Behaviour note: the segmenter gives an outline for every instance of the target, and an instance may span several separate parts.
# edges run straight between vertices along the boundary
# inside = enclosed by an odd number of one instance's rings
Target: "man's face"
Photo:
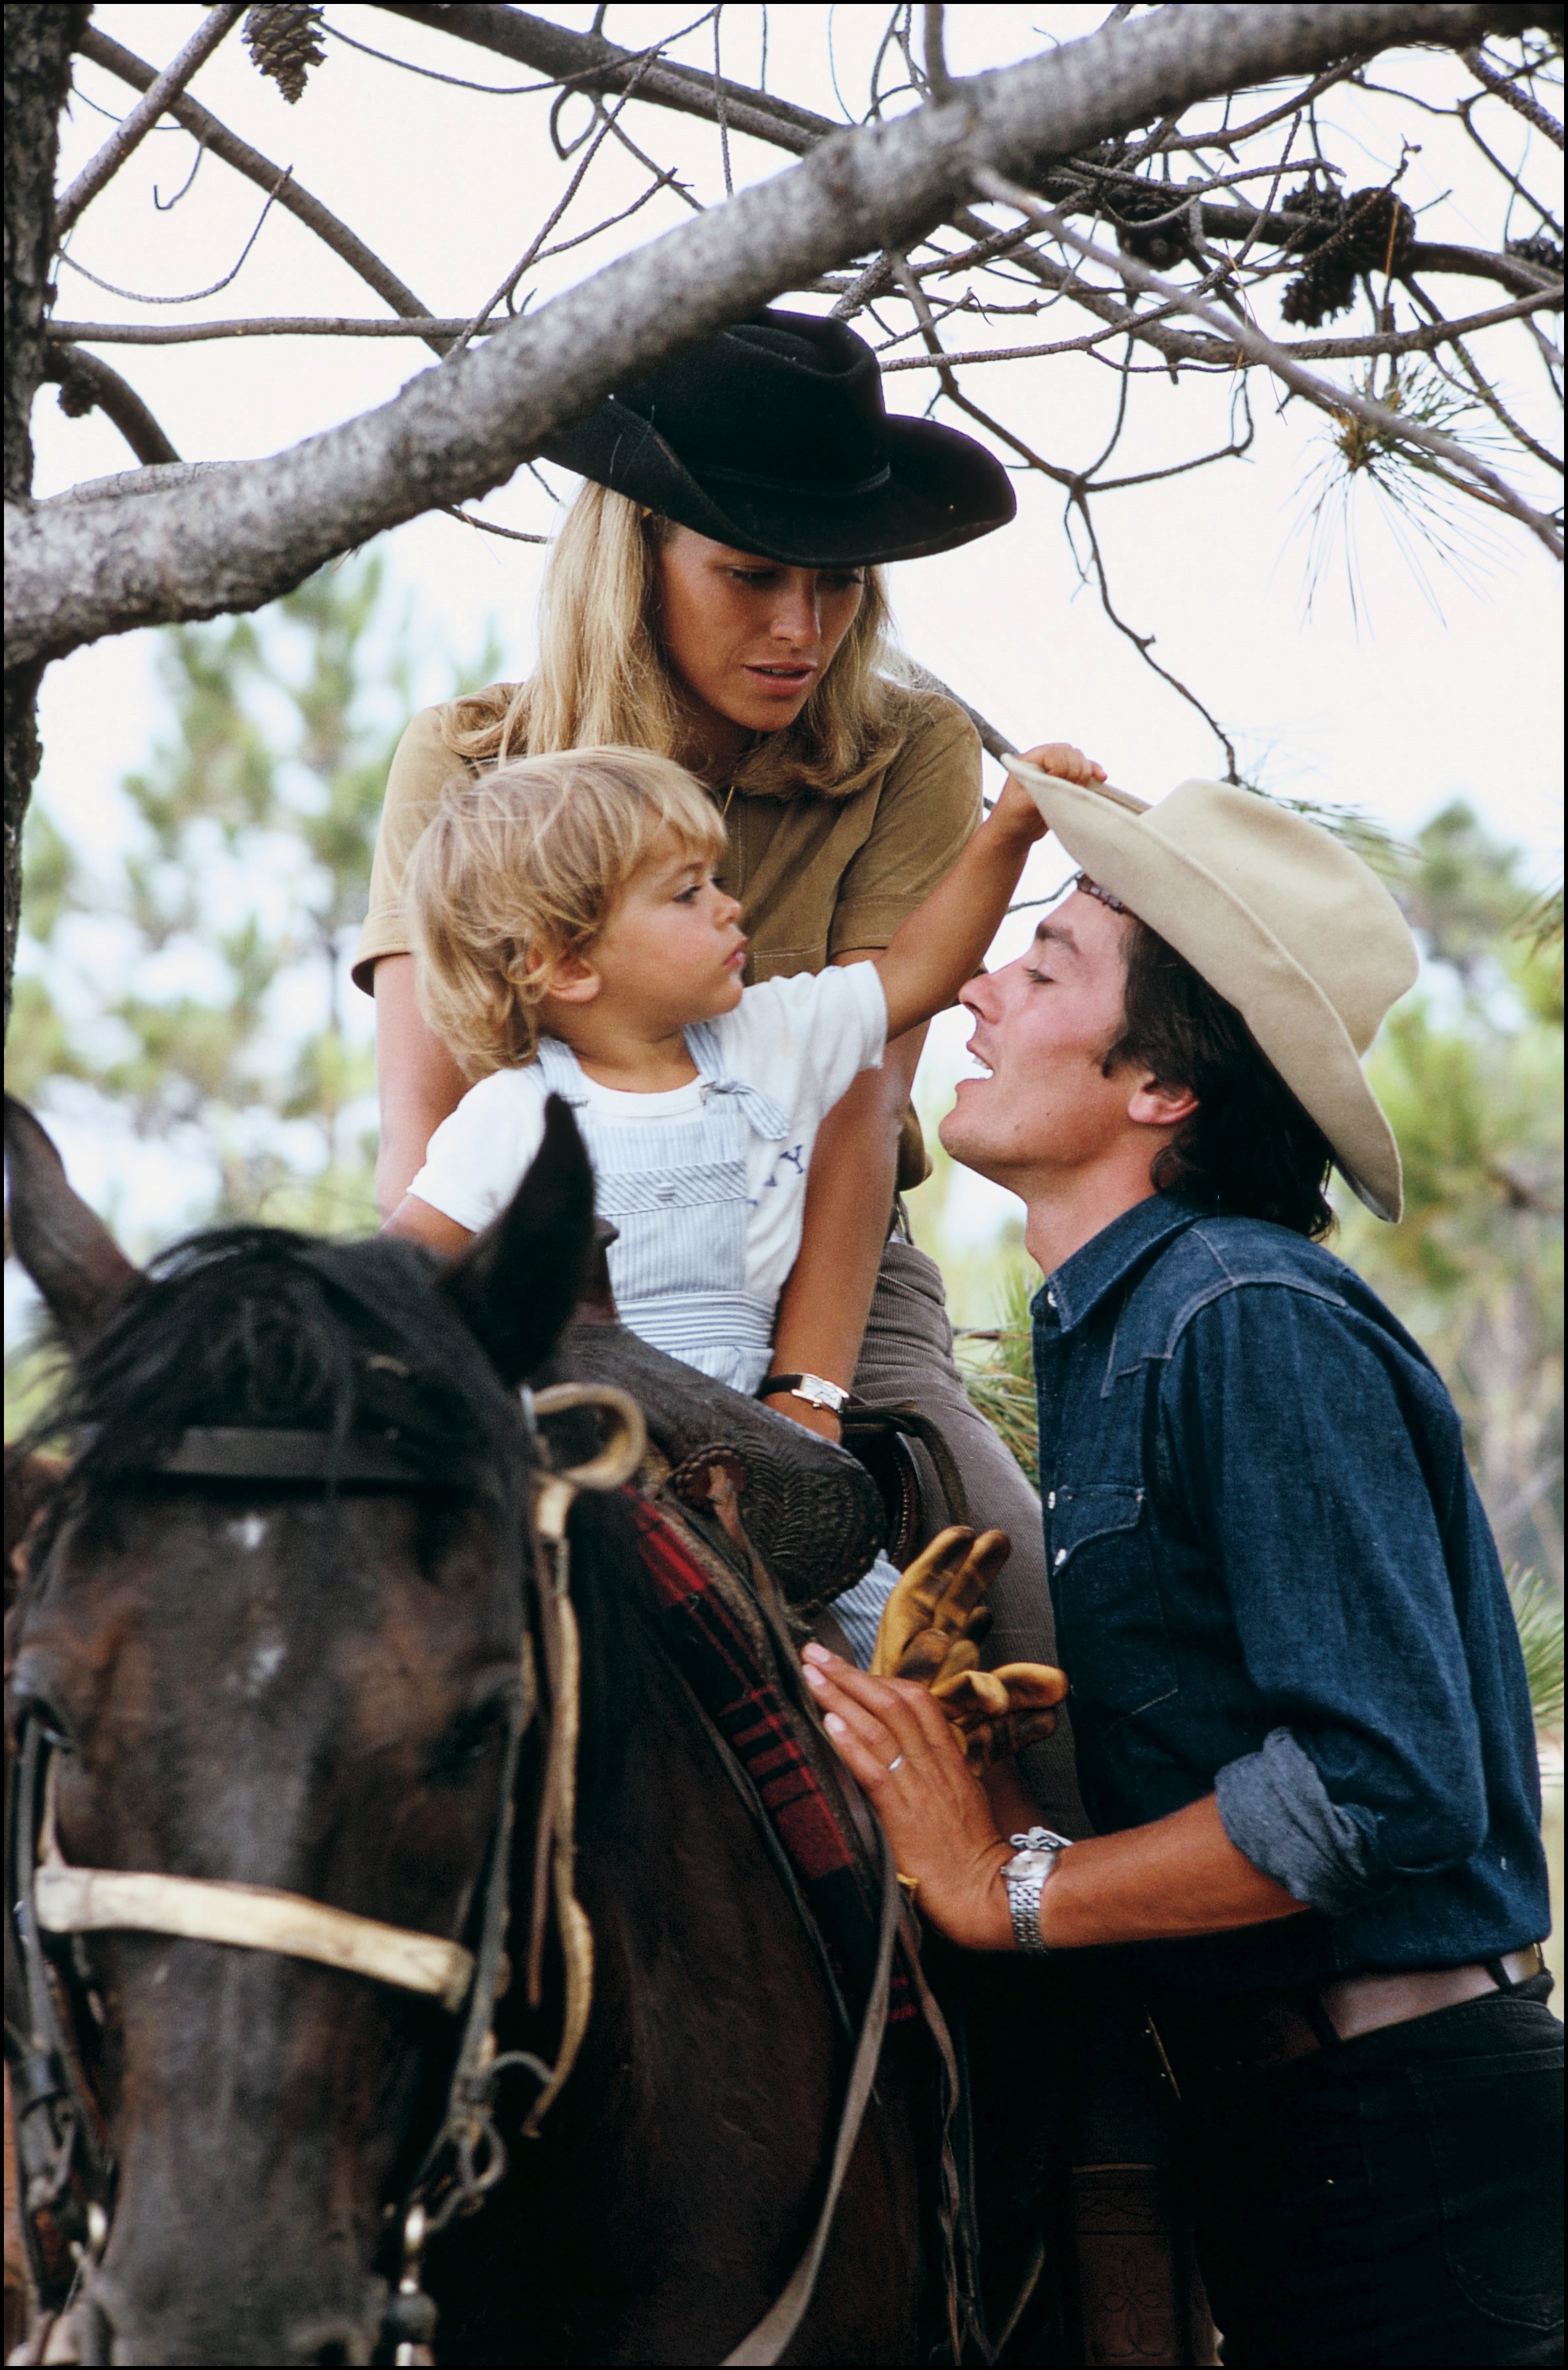
[[[1042,923],[1027,953],[1008,966],[967,984],[959,999],[975,1021],[969,1050],[990,1075],[961,1080],[954,1108],[940,1123],[940,1137],[952,1158],[1031,1200],[1030,1183],[1045,1189],[1052,1178],[1092,1167],[1138,1131],[1129,1118],[1129,1101],[1139,1075],[1121,1066],[1108,1079],[1103,1074],[1104,1056],[1122,1033],[1124,984],[1124,941],[1131,924],[1098,900],[1077,892]]]

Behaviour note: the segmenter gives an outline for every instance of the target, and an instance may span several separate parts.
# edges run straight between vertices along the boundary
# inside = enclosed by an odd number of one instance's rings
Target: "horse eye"
[[[44,1743],[53,1751],[71,1752],[75,1748],[66,1725],[40,1684],[22,1662],[14,1673],[8,1688],[13,1724],[19,1727],[24,1720],[39,1721]]]
[[[467,1778],[502,1740],[506,1731],[506,1705],[494,1700],[464,1714],[448,1731],[436,1752],[429,1772],[431,1782],[450,1784]]]

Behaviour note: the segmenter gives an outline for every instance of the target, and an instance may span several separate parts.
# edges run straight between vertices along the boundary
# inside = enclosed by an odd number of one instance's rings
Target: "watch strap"
[[[827,1409],[836,1414],[852,1405],[859,1404],[852,1391],[834,1384],[824,1377],[807,1373],[768,1375],[756,1387],[755,1397],[763,1399],[787,1392],[811,1405]]]

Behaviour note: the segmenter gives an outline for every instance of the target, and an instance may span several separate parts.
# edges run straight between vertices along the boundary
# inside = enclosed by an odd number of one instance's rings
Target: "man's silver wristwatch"
[[[1070,1839],[1039,1825],[1009,1838],[1017,1856],[1003,1867],[1001,1873],[1008,1891],[1014,1941],[1020,1951],[1041,1953],[1049,1950],[1040,1931],[1039,1914],[1042,1891],[1055,1870],[1060,1853],[1070,1847]]]

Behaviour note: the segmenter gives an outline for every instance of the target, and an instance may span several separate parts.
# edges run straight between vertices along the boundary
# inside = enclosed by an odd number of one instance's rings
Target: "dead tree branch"
[[[348,226],[292,178],[282,179],[282,169],[248,145],[187,93],[180,93],[163,109],[203,142],[208,149],[266,191],[276,190],[277,202],[306,225],[401,316],[429,319],[431,311]],[[88,24],[76,43],[79,53],[137,89],[149,90],[157,78],[154,69],[97,28]],[[447,339],[428,339],[436,352],[446,351]]]
[[[1562,540],[1551,520],[1529,508],[1496,473],[1453,440],[1419,426],[1369,398],[1318,380],[1275,343],[1242,321],[1230,322],[1212,307],[1123,255],[1112,256],[1074,232],[1027,191],[986,167],[975,173],[975,184],[990,196],[1032,217],[1096,263],[1133,280],[1137,286],[1188,311],[1255,361],[1266,364],[1283,382],[1332,416],[1354,415],[1387,439],[1413,444],[1443,459],[1489,491],[1494,505],[1524,523],[1559,560],[1564,556]]]
[[[676,354],[718,327],[852,257],[928,236],[980,171],[1033,171],[1168,110],[1245,84],[1319,70],[1333,55],[1408,40],[1472,42],[1498,19],[1496,8],[1400,2],[1391,6],[1196,6],[1127,22],[1031,61],[957,86],[950,102],[823,142],[802,163],[624,258],[439,372],[415,378],[392,403],[275,456],[237,466],[201,489],[153,493],[127,517],[111,503],[57,512],[19,506],[7,516],[9,627],[18,658],[46,657],[133,626],[253,607],[294,584],[326,558],[425,510],[484,493],[620,382]],[[1215,316],[1222,353],[1244,339],[1240,324]],[[1281,372],[1309,376],[1285,356]]]
[[[1355,337],[1281,342],[1276,351],[1298,359],[1368,359],[1431,350],[1486,328],[1543,310],[1562,311],[1564,300],[1563,285],[1560,283],[1514,304],[1458,320],[1435,319],[1424,328]],[[940,366],[965,367],[986,362],[1029,359],[1087,349],[1119,332],[1123,323],[1080,338],[1043,345],[894,358],[880,363],[883,374]],[[1136,335],[1137,325],[1152,317],[1129,313],[1124,325]]]
[[[637,98],[720,125],[721,103],[711,75],[663,60],[638,78],[641,53],[622,49],[599,35],[575,33],[520,9],[501,6],[425,6],[404,0],[381,0],[385,9],[533,67],[578,89],[625,92],[635,79]],[[728,127],[802,155],[823,139],[843,131],[833,120],[727,78],[722,84],[722,114]],[[1217,240],[1262,239],[1286,252],[1302,252],[1320,232],[1314,216],[1286,207],[1271,212],[1204,201],[1198,211],[1204,236]],[[1522,296],[1551,277],[1484,250],[1416,244],[1410,257],[1411,269],[1488,276]],[[1345,39],[1351,54],[1311,81],[1295,98],[1248,124],[1203,143],[1223,148],[1251,137],[1358,70],[1374,50],[1357,50]],[[1083,167],[1100,160],[1078,156],[1070,171],[1043,178],[1039,194],[1066,215],[1098,212],[1099,197],[1085,181]],[[1115,158],[1115,169],[1131,179],[1131,167],[1164,141],[1158,137]],[[892,283],[884,265],[873,263],[874,284],[855,293],[854,310]],[[1499,11],[1494,31],[1516,31],[1536,11]],[[1450,37],[1435,23],[1428,38],[1436,44]],[[1193,142],[1169,141],[1171,150],[1187,150]],[[853,317],[847,297],[838,317]]]
[[[1519,90],[1511,78],[1500,74],[1479,48],[1470,48],[1461,52],[1465,63],[1473,75],[1494,95],[1510,106],[1561,150],[1564,144],[1563,127],[1529,93]]]
[[[581,35],[514,7],[481,5],[421,6],[383,0],[388,13],[401,16],[506,57],[577,89],[606,95],[626,90],[635,78],[639,98],[719,124],[721,109],[730,133],[744,133],[803,155],[824,137],[844,129],[831,119],[713,74],[663,61],[640,75],[640,53],[623,49],[596,33]]]
[[[57,243],[147,134],[242,14],[244,0],[223,6],[213,9],[189,42],[157,77],[56,203],[54,229]]]
[[[95,408],[103,410],[144,466],[179,463],[180,455],[144,401],[118,373],[96,356],[52,340],[44,358],[41,375],[45,382],[59,384],[61,408],[76,418]]]

